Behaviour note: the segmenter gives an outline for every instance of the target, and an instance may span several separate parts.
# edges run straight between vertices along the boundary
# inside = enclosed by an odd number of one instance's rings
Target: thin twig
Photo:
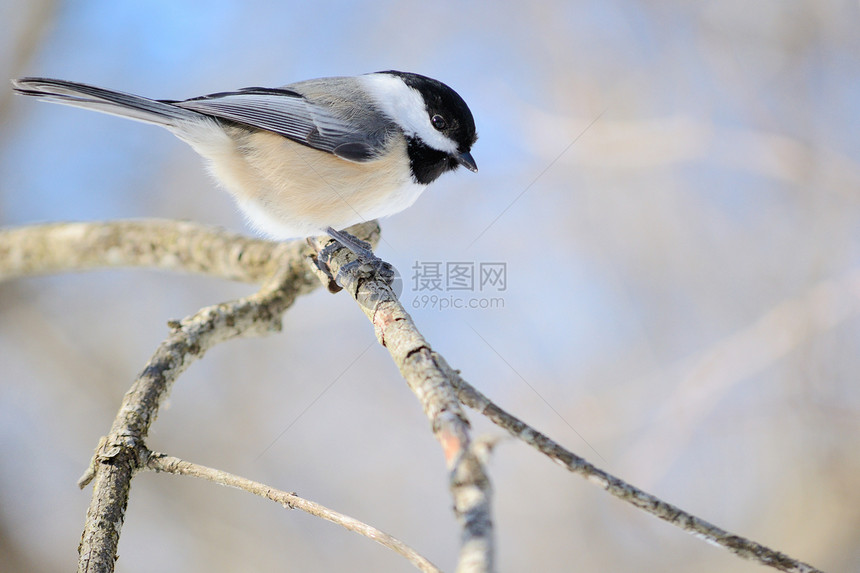
[[[294,493],[288,493],[242,477],[159,453],[150,453],[146,463],[147,468],[155,471],[196,477],[222,485],[236,488],[278,503],[287,508],[298,509],[336,524],[370,539],[400,554],[421,571],[428,573],[441,573],[439,569],[428,560],[402,541],[350,516],[345,515],[303,498]]]
[[[714,525],[652,495],[600,469],[561,446],[546,436],[502,409],[463,379],[454,371],[451,376],[455,382],[459,399],[465,405],[482,414],[517,438],[539,451],[570,471],[580,475],[603,488],[612,495],[684,530],[708,542],[725,548],[737,556],[783,571],[794,573],[822,573],[819,569],[743,537],[732,534]]]

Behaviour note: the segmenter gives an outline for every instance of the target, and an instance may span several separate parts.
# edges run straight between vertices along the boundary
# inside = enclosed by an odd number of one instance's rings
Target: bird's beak
[[[468,151],[455,154],[454,157],[458,163],[473,172],[477,172],[478,170],[477,165],[474,159]]]

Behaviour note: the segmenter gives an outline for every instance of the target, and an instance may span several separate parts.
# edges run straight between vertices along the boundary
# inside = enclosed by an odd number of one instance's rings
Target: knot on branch
[[[100,464],[115,466],[119,470],[132,475],[145,465],[149,456],[149,452],[142,440],[136,436],[128,435],[103,436],[100,440],[88,467],[77,483],[78,487],[82,489],[88,485],[96,475],[97,469]]]

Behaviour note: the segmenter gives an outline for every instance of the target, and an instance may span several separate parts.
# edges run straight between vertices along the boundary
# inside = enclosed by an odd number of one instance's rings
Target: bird
[[[273,239],[282,240],[327,234],[365,260],[378,261],[368,245],[342,230],[357,223],[393,215],[411,206],[431,182],[445,173],[463,167],[475,173],[478,167],[470,151],[478,138],[473,115],[463,98],[445,83],[416,73],[389,70],[353,76],[326,77],[301,81],[274,88],[250,87],[181,100],[159,100],[67,80],[33,77],[12,80],[14,92],[44,101],[79,107],[164,127],[203,156],[212,175],[232,196],[253,229]]]

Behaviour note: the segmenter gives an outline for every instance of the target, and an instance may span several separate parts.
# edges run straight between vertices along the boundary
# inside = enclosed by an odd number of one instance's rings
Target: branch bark
[[[494,540],[491,513],[491,487],[483,462],[472,447],[469,422],[461,408],[450,373],[453,372],[442,357],[433,351],[387,283],[373,275],[363,275],[360,269],[345,267],[354,260],[354,255],[344,247],[331,253],[329,259],[320,261],[327,266],[332,277],[338,277],[338,284],[351,294],[373,325],[377,339],[388,351],[412,391],[420,401],[436,438],[441,445],[449,471],[449,485],[453,498],[455,512],[461,524],[461,546],[457,569],[459,573],[494,572]],[[322,282],[327,285],[331,277],[323,273],[318,273]]]
[[[437,438],[443,446],[450,466],[453,460],[452,487],[457,508],[458,494],[474,503],[471,514],[461,516],[464,532],[458,571],[478,571],[493,570],[492,527],[489,508],[490,487],[479,458],[474,455],[468,441],[468,423],[461,410],[450,405],[450,391],[455,391],[457,401],[477,411],[519,439],[543,453],[567,469],[600,486],[612,495],[709,542],[725,548],[736,555],[782,571],[794,573],[823,573],[814,567],[748,539],[735,535],[658,498],[596,467],[502,409],[468,383],[439,355],[431,349],[386,283],[374,277],[364,277],[354,272],[339,276],[340,269],[352,258],[342,248],[329,264],[332,275],[340,278],[345,289],[351,293],[374,325],[378,340],[388,349],[413,391],[425,405],[425,412],[431,420]],[[456,430],[440,430],[437,426],[437,414],[448,410],[457,421]],[[461,470],[470,484],[457,491],[457,474]],[[421,360],[411,361],[412,357],[420,352]],[[451,439],[450,431],[463,433]],[[469,457],[455,458],[462,453]]]
[[[285,260],[301,261],[307,250],[303,242],[283,243],[254,239],[227,231],[190,222],[150,219],[84,223],[56,223],[12,228],[0,230],[0,281],[29,276],[120,267],[144,267],[186,272],[251,283],[260,283],[273,276]],[[294,269],[308,275],[302,282],[309,288],[317,286],[311,275],[297,262]]]
[[[546,436],[502,409],[463,379],[457,372],[451,372],[456,387],[458,396],[462,403],[480,413],[515,437],[542,453],[569,471],[577,474],[605,489],[610,494],[699,538],[727,549],[737,556],[783,571],[793,573],[824,573],[814,567],[741,536],[735,535],[658,498],[596,467],[581,457],[567,450]]]
[[[240,241],[236,249],[223,249],[221,242],[230,236],[195,225],[180,224],[178,236],[165,232],[164,223],[120,223],[100,225],[49,225],[43,237],[22,229],[4,232],[12,235],[4,254],[8,255],[7,276],[25,271],[37,273],[71,263],[49,247],[55,242],[66,243],[59,250],[71,256],[84,250],[75,261],[85,268],[142,264],[236,278],[251,278],[260,266],[276,269],[257,293],[239,300],[208,307],[185,319],[170,324],[171,331],[126,394],[108,436],[102,439],[88,470],[78,483],[82,487],[93,481],[94,490],[79,548],[79,572],[110,572],[114,569],[120,533],[128,500],[131,479],[144,462],[145,438],[176,378],[215,344],[237,337],[264,335],[281,329],[280,317],[297,296],[320,286],[313,274],[308,271],[305,260],[311,250],[303,241],[271,245],[269,255],[279,257],[273,261],[251,266],[252,272],[236,273],[237,264],[249,254],[252,261],[268,248],[259,241]],[[374,222],[352,228],[353,232],[366,239],[378,239],[378,227]],[[231,254],[226,257],[217,255],[220,248]],[[180,237],[182,231],[191,232],[191,237]]]

